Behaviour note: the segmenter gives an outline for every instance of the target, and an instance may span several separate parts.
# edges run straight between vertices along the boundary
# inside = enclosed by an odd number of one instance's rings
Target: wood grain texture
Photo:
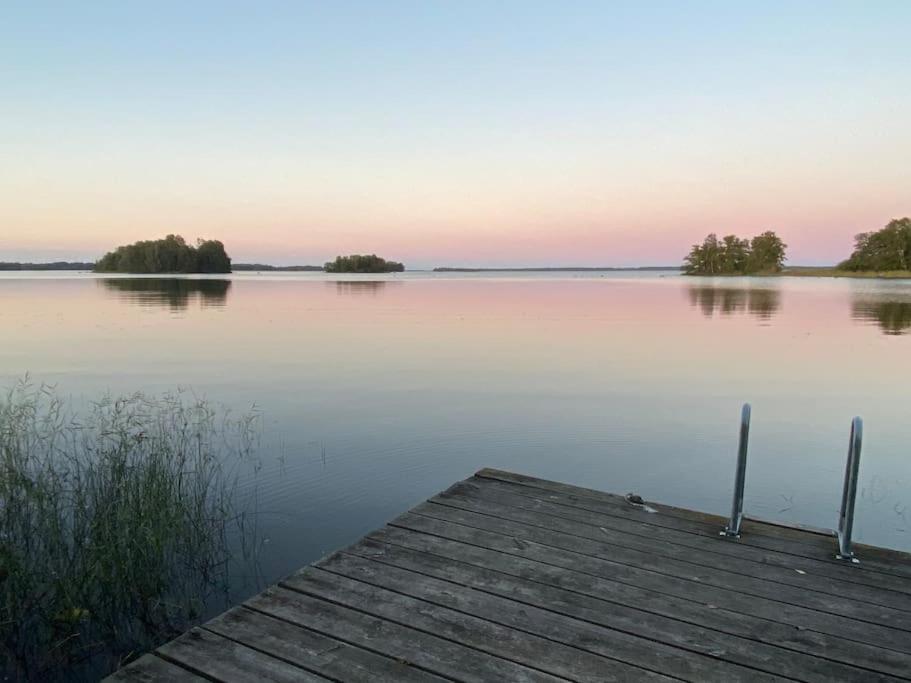
[[[380,530],[298,572],[233,609],[116,672],[111,681],[396,681],[437,683],[443,681],[519,681],[527,683],[626,681],[911,681],[911,556],[893,551],[860,546],[861,566],[834,561],[834,539],[814,532],[749,521],[739,541],[718,536],[723,518],[651,502],[652,514],[618,495],[486,468],[395,519]]]

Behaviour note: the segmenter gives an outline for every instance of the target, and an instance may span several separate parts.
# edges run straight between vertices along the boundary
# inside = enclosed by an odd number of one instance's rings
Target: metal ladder
[[[838,549],[835,558],[854,563],[860,562],[852,550],[852,537],[859,468],[863,433],[863,423],[860,417],[855,417],[852,421],[840,510],[837,529],[826,531],[837,537]],[[743,511],[746,466],[751,416],[751,406],[747,403],[742,407],[739,443],[731,515],[728,523],[720,533],[723,536],[740,538],[744,516]]]

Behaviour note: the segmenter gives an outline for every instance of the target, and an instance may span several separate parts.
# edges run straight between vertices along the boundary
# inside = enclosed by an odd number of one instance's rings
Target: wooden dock
[[[389,523],[386,527],[304,569],[226,613],[180,637],[114,674],[110,681],[660,681],[911,681],[911,554],[857,545],[859,565],[833,559],[837,543],[831,536],[746,520],[740,540],[719,536],[726,519],[654,503],[634,506],[624,497],[486,468]]]

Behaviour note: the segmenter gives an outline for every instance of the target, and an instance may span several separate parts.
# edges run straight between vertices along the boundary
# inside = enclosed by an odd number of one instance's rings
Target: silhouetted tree
[[[752,238],[746,265],[746,272],[752,273],[769,272],[780,272],[786,258],[786,246],[780,238],[772,231],[767,231]]]
[[[727,235],[722,239],[720,258],[722,272],[727,273],[737,273],[744,272],[747,266],[747,263],[751,255],[750,250],[750,243],[745,239],[741,239],[733,235]]]
[[[684,271],[688,274],[717,274],[721,272],[721,247],[715,233],[710,233],[704,240],[701,245],[694,245],[690,253],[686,258],[684,264]]]
[[[911,218],[906,217],[901,219],[894,219],[879,231],[862,233],[855,236],[855,247],[852,256],[838,265],[839,269],[851,271],[876,271],[907,270],[911,269]]]
[[[197,267],[197,272],[204,273],[220,273],[231,272],[231,260],[225,250],[222,242],[215,240],[203,240],[199,239],[197,243],[196,251]]]

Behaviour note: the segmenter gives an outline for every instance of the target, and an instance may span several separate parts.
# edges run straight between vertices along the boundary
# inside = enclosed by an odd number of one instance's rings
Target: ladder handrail
[[[838,526],[836,533],[839,547],[835,558],[854,562],[858,562],[852,548],[852,538],[861,451],[863,435],[863,423],[860,417],[856,417],[852,420],[848,454],[846,463],[841,505],[839,513]]]
[[[735,476],[731,515],[728,524],[720,534],[739,538],[743,516],[743,506],[748,446],[751,416],[751,407],[749,403],[744,403],[741,413],[740,435],[739,439],[737,465]]]

